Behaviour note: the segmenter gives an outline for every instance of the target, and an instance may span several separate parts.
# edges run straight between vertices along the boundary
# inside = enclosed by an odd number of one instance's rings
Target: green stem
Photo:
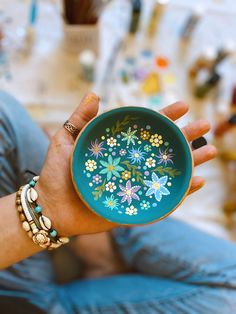
[[[102,185],[95,188],[95,189],[92,193],[94,196],[94,200],[98,200],[98,197],[99,199],[102,195],[105,189],[106,179],[104,180]]]
[[[175,178],[177,176],[181,175],[181,172],[179,170],[171,168],[172,167],[168,167],[164,168],[163,166],[159,166],[157,167],[151,171],[153,172],[157,172],[161,175],[163,175],[167,174],[173,178]]]
[[[129,115],[127,115],[127,117],[126,115],[122,121],[118,120],[115,125],[115,126],[112,127],[111,131],[113,136],[119,132],[123,131],[126,126],[130,124],[131,121],[134,121],[139,119],[139,117],[133,117]]]
[[[133,165],[129,165],[131,164],[127,161],[124,161],[120,163],[123,164],[127,167],[127,168],[130,172],[131,171],[133,176],[135,176],[137,182],[139,182],[143,183],[142,173],[141,172],[137,170],[137,166]]]

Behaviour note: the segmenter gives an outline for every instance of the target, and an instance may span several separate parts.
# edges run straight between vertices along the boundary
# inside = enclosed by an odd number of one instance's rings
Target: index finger
[[[166,116],[172,120],[174,121],[178,119],[188,112],[189,108],[189,107],[186,103],[179,101],[166,107],[160,110],[160,113]]]

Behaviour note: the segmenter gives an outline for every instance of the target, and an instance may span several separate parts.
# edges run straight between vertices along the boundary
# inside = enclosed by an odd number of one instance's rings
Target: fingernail
[[[191,145],[193,149],[193,150],[197,149],[203,146],[207,145],[207,139],[206,141],[205,137],[201,136],[203,137],[200,137],[196,139],[194,141],[193,140]]]
[[[85,97],[84,101],[87,105],[88,104],[96,102],[99,102],[100,100],[100,98],[94,93],[90,93],[86,96]]]
[[[205,184],[204,182],[203,184],[194,189],[189,191],[189,194],[191,194],[201,189]]]

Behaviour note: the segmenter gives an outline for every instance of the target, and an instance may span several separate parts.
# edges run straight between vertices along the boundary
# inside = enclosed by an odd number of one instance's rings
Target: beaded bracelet
[[[52,224],[50,219],[42,214],[42,209],[40,205],[36,202],[38,198],[38,193],[34,188],[40,176],[35,176],[29,183],[21,187],[17,193],[16,198],[16,204],[19,215],[20,221],[22,222],[22,226],[32,240],[41,247],[50,250],[60,247],[61,245],[69,242],[69,238],[65,237],[59,237],[57,231],[52,228]]]

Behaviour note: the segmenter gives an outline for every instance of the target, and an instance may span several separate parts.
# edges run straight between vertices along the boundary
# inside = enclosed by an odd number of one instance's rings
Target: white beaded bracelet
[[[38,194],[34,187],[40,177],[36,176],[29,183],[22,187],[20,189],[17,193],[16,200],[16,204],[22,224],[23,229],[27,232],[28,236],[37,244],[41,247],[50,250],[60,247],[61,245],[69,242],[69,238],[65,237],[59,237],[56,230],[52,228],[52,224],[50,219],[42,214],[42,208],[37,204]]]

